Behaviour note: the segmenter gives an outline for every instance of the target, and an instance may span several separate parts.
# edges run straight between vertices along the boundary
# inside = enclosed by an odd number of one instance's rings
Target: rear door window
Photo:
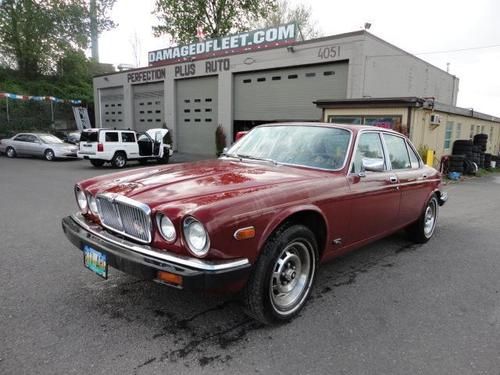
[[[118,136],[118,132],[106,132],[105,135],[105,142],[118,142],[119,140]]]
[[[411,168],[413,169],[417,169],[420,168],[420,163],[419,158],[412,147],[407,143],[408,150],[410,157]]]
[[[122,137],[122,142],[127,143],[131,143],[135,142],[135,134],[131,132],[123,132],[121,133]]]
[[[400,137],[388,134],[384,134],[384,138],[389,156],[390,161],[393,170],[403,169],[407,169],[411,168],[410,158],[407,149],[405,140]]]

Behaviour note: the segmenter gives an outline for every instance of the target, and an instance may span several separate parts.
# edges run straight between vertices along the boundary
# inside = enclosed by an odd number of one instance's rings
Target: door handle
[[[398,182],[398,180],[396,176],[390,176],[389,181],[393,184]]]

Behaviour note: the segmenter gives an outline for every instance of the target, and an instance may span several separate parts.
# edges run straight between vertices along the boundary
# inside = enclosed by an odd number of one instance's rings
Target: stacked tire
[[[478,134],[474,136],[474,145],[479,146],[481,151],[481,152],[485,152],[487,148],[488,135],[486,134]]]
[[[492,154],[486,153],[484,155],[484,168],[489,169],[491,168]]]
[[[461,174],[465,173],[464,172],[464,163],[466,159],[465,155],[451,155],[449,159],[449,172],[457,172]]]

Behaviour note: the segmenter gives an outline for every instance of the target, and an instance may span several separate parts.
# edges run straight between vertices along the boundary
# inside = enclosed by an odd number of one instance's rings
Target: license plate
[[[87,245],[85,245],[83,249],[84,262],[84,266],[97,274],[107,280],[108,268],[106,255],[100,252]]]

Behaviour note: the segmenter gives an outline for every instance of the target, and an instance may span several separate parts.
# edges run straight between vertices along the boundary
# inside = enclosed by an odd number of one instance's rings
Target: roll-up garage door
[[[205,77],[203,78],[176,80],[177,124],[177,143],[178,151],[189,153],[207,155],[215,155],[215,133],[217,125],[217,112],[218,84],[217,77]]]
[[[112,88],[100,89],[100,95],[101,127],[114,128],[126,128],[123,118],[123,104],[124,100],[123,87],[116,87]]]
[[[164,82],[140,85],[133,86],[134,119],[134,130],[139,131],[144,131],[153,128],[162,128],[164,121]]]
[[[312,102],[318,99],[345,99],[347,94],[348,62],[337,62],[337,63],[306,66],[237,74],[234,77],[234,96],[235,107],[234,117],[235,121],[265,121],[288,120],[305,120],[318,121],[321,117],[321,111]]]

